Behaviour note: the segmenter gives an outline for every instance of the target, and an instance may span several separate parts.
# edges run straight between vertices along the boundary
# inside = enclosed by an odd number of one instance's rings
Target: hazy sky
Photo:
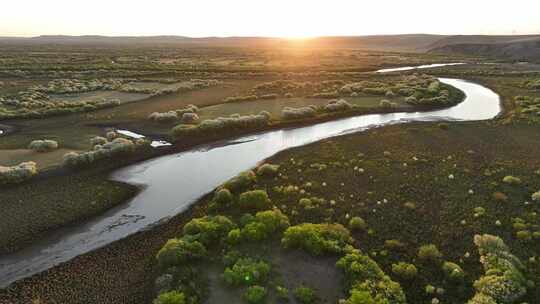
[[[91,1],[63,0],[5,0],[0,6],[0,36],[31,36],[51,34],[78,35],[92,34],[107,35],[180,35],[197,37],[204,36],[273,36],[296,37],[326,35],[355,35],[411,33],[469,34],[521,34],[540,33],[540,0],[452,0],[448,1],[408,0],[391,1],[385,0],[336,0],[328,1],[306,0],[153,0],[95,0]]]

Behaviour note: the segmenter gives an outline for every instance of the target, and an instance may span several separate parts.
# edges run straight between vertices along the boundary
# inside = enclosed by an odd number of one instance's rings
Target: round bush
[[[417,274],[417,269],[415,265],[403,262],[400,262],[396,264],[392,264],[392,272],[402,279],[409,280],[413,279]]]
[[[279,169],[279,165],[266,164],[262,164],[257,170],[257,174],[263,176],[267,176],[271,177],[276,175]]]
[[[231,204],[233,200],[233,195],[228,189],[224,188],[217,191],[216,192],[214,196],[214,202],[217,204],[221,207],[223,207],[227,206]]]
[[[294,296],[296,300],[300,303],[305,304],[312,304],[316,302],[317,301],[317,297],[313,289],[312,289],[308,287],[301,286],[294,289]]]
[[[58,148],[58,144],[56,141],[50,140],[34,140],[29,144],[28,148],[37,152],[48,152],[54,150]]]
[[[419,248],[418,253],[418,257],[423,260],[432,261],[436,261],[443,256],[434,243],[428,245],[424,245]]]
[[[244,300],[250,304],[257,304],[264,303],[267,293],[266,288],[257,285],[249,287],[244,293],[243,296]]]
[[[365,221],[360,217],[354,217],[350,219],[349,224],[349,228],[352,230],[357,230],[355,231],[361,230],[365,230],[367,227],[367,225]]]
[[[171,291],[169,292],[163,293],[158,296],[153,302],[153,304],[186,304],[186,302],[185,295],[181,292],[175,291]]]
[[[459,282],[464,280],[465,276],[465,274],[463,270],[458,264],[451,262],[448,261],[443,263],[442,269],[446,276],[448,278],[454,281],[458,281]]]
[[[191,124],[195,123],[199,121],[199,116],[195,113],[184,113],[181,118],[181,123],[186,124]]]
[[[272,203],[271,202],[266,191],[262,190],[252,190],[254,191],[243,192],[239,197],[238,203],[241,208],[249,210],[260,210],[269,209]]]

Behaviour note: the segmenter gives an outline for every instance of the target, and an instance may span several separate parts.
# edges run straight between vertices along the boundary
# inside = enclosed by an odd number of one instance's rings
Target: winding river
[[[78,226],[63,228],[18,252],[0,257],[0,287],[5,287],[15,281],[43,271],[77,256],[99,248],[141,230],[150,228],[185,210],[199,198],[238,173],[250,169],[265,159],[283,150],[308,144],[327,138],[360,131],[379,126],[417,121],[472,120],[484,120],[494,118],[500,111],[500,98],[496,93],[480,85],[462,80],[441,78],[441,82],[451,85],[465,92],[467,96],[462,103],[447,109],[424,112],[364,115],[316,124],[311,126],[271,131],[227,141],[197,147],[189,151],[160,157],[123,168],[112,173],[112,179],[133,184],[144,185],[143,190],[130,201]]]

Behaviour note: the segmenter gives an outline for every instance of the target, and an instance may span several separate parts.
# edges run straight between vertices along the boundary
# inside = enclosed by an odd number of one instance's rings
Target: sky
[[[73,0],[18,0],[5,2],[0,5],[0,36],[79,35],[133,36],[174,35],[197,37],[220,36],[243,36],[300,37],[420,33],[441,34],[540,34],[540,0],[453,0],[449,1],[409,0],[390,1],[386,0],[334,0],[330,1],[310,0],[133,0],[95,0],[91,1]]]

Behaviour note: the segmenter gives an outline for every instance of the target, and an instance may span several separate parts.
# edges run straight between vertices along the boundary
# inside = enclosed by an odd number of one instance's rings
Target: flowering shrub
[[[0,184],[8,184],[19,183],[27,180],[38,173],[37,167],[35,162],[24,162],[14,166],[8,167],[0,166]]]
[[[513,176],[505,176],[502,181],[505,183],[512,185],[517,185],[521,184],[521,179]]]
[[[311,106],[307,107],[303,107],[297,108],[287,107],[283,108],[282,113],[282,118],[286,120],[291,120],[316,117],[315,116],[317,115],[316,111],[315,106]]]
[[[162,113],[158,112],[154,112],[150,114],[148,118],[153,121],[166,123],[171,122],[178,120],[178,114],[174,111],[170,111],[168,112],[164,112]]]
[[[197,135],[218,134],[225,131],[238,130],[243,130],[263,127],[267,125],[270,117],[265,113],[261,112],[260,114],[234,117],[219,117],[215,119],[210,119],[204,120],[196,126],[182,124],[178,125],[172,129],[173,135],[177,137],[190,136]]]
[[[94,146],[94,150],[80,153],[70,152],[64,155],[63,160],[63,166],[72,168],[79,167],[91,164],[99,160],[116,157],[122,155],[133,153],[137,148],[147,145],[149,143],[145,141],[138,141],[134,142],[124,138],[115,138],[115,139],[102,145],[98,145]]]
[[[350,110],[353,106],[345,100],[343,99],[334,99],[329,101],[327,105],[325,105],[324,110],[328,112],[337,112]]]
[[[527,291],[526,287],[527,282],[523,274],[524,266],[518,258],[510,253],[509,249],[500,237],[486,234],[482,235],[475,235],[474,242],[478,248],[481,262],[486,274],[474,282],[474,286],[476,290],[476,295],[467,304],[492,303],[513,303],[525,295]]]

